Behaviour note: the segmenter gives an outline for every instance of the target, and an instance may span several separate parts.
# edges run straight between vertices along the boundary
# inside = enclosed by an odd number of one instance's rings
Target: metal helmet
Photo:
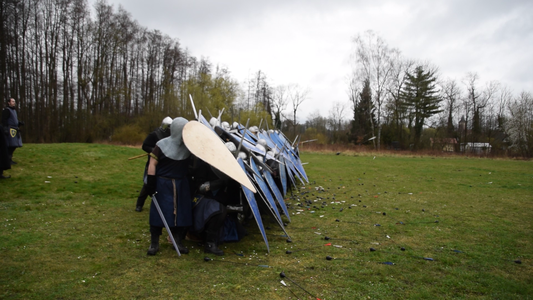
[[[227,131],[229,131],[231,129],[229,123],[225,121],[221,124],[222,126],[221,127]]]
[[[261,144],[257,144],[256,147],[257,148],[263,153],[267,152],[266,151],[266,148],[262,145]]]
[[[266,140],[261,138],[262,139],[258,139],[257,144],[261,145],[266,148],[267,146],[267,142]]]
[[[237,122],[233,122],[232,125],[232,129],[237,129],[239,125],[239,123]]]
[[[239,151],[238,157],[239,157],[244,160],[248,159],[247,158],[247,154],[246,153],[241,151],[240,153]]]
[[[164,155],[171,159],[176,160],[182,160],[187,158],[190,156],[190,152],[184,143],[182,135],[184,126],[188,123],[187,119],[180,117],[173,119],[170,127],[171,133],[170,137],[165,138],[158,141],[156,145],[160,148]]]
[[[168,116],[164,118],[161,124],[160,128],[164,131],[165,131],[169,128],[172,123],[173,120]]]
[[[226,142],[225,145],[230,152],[234,153],[237,149],[234,143],[232,142]]]
[[[259,131],[257,126],[253,126],[249,128],[249,131],[253,133],[253,134],[257,134],[258,132]]]
[[[214,128],[215,126],[219,126],[220,124],[217,118],[213,117],[212,117],[209,122],[212,127]]]

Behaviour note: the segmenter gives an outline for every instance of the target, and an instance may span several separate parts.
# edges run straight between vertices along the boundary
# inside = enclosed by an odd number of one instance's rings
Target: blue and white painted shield
[[[269,244],[267,239],[266,234],[262,221],[258,206],[255,198],[254,193],[247,188],[245,186],[241,185],[243,192],[248,203],[252,211],[253,215],[255,219],[262,236],[267,247],[268,252],[270,252],[269,249]],[[238,158],[237,161],[243,170],[245,173],[246,171],[244,163],[241,158]]]

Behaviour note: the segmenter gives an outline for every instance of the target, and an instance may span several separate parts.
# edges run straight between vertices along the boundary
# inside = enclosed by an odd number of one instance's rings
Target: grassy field
[[[140,149],[96,144],[28,144],[14,153],[19,164],[6,173],[11,179],[0,181],[0,299],[339,299],[533,299],[533,163],[529,161],[499,160],[452,157],[443,158],[424,156],[301,154],[310,182],[287,197],[291,221],[287,228],[292,244],[276,225],[264,218],[271,250],[269,255],[253,220],[248,226],[249,235],[240,242],[221,245],[227,255],[205,262],[202,248],[190,241],[185,241],[192,253],[179,257],[166,241],[155,258],[145,255],[149,245],[148,202],[143,213],[134,212],[136,198],[141,187],[145,159],[127,161],[128,157],[142,153]],[[287,278],[279,278],[282,271]]]

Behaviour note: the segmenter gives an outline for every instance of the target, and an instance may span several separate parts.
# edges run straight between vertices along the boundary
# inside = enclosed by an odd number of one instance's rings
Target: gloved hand
[[[199,190],[200,193],[203,194],[204,194],[211,190],[210,186],[210,182],[208,181],[200,185]]]
[[[199,193],[204,194],[210,191],[215,191],[219,189],[223,188],[228,185],[228,181],[223,179],[217,179],[219,180],[208,181],[200,185],[199,189]]]
[[[154,194],[155,194],[157,186],[157,177],[154,175],[147,175],[147,179],[146,190],[147,194],[151,196]]]
[[[23,126],[26,124],[22,121],[19,121],[18,124],[18,126]]]

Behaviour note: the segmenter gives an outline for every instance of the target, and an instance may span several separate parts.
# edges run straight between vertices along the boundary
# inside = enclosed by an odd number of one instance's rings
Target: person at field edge
[[[0,137],[0,179],[6,179],[12,177],[10,176],[4,176],[2,171],[6,170],[11,169],[11,161],[8,154],[8,150],[7,148],[6,141],[3,135],[1,136]],[[3,132],[3,127],[1,123],[0,124],[0,132]]]
[[[151,132],[145,139],[142,145],[142,149],[148,154],[152,152],[155,147],[157,142],[162,139],[170,136],[170,126],[172,122],[171,118],[167,116],[163,120],[160,127]],[[136,212],[141,212],[147,197],[148,197],[148,193],[146,191],[146,183],[147,171],[150,159],[150,156],[148,156],[144,172],[143,179],[143,186],[137,199],[136,206]]]
[[[188,177],[188,168],[191,154],[185,145],[182,136],[183,129],[188,121],[184,118],[180,117],[174,119],[170,127],[171,135],[157,142],[156,146],[150,155],[150,160],[147,173],[147,193],[152,196],[149,219],[151,238],[151,244],[146,255],[155,255],[159,250],[159,240],[164,224],[154,204],[154,199],[156,199],[161,209],[163,215],[177,244],[180,253],[186,254],[190,252],[183,244],[188,229],[192,224],[192,200]]]
[[[7,102],[8,107],[5,107],[2,113],[2,121],[3,131],[6,140],[9,158],[11,164],[17,164],[13,160],[13,154],[17,147],[22,147],[22,142],[20,134],[19,127],[24,125],[24,122],[19,122],[16,107],[16,102],[14,98],[10,98]]]

